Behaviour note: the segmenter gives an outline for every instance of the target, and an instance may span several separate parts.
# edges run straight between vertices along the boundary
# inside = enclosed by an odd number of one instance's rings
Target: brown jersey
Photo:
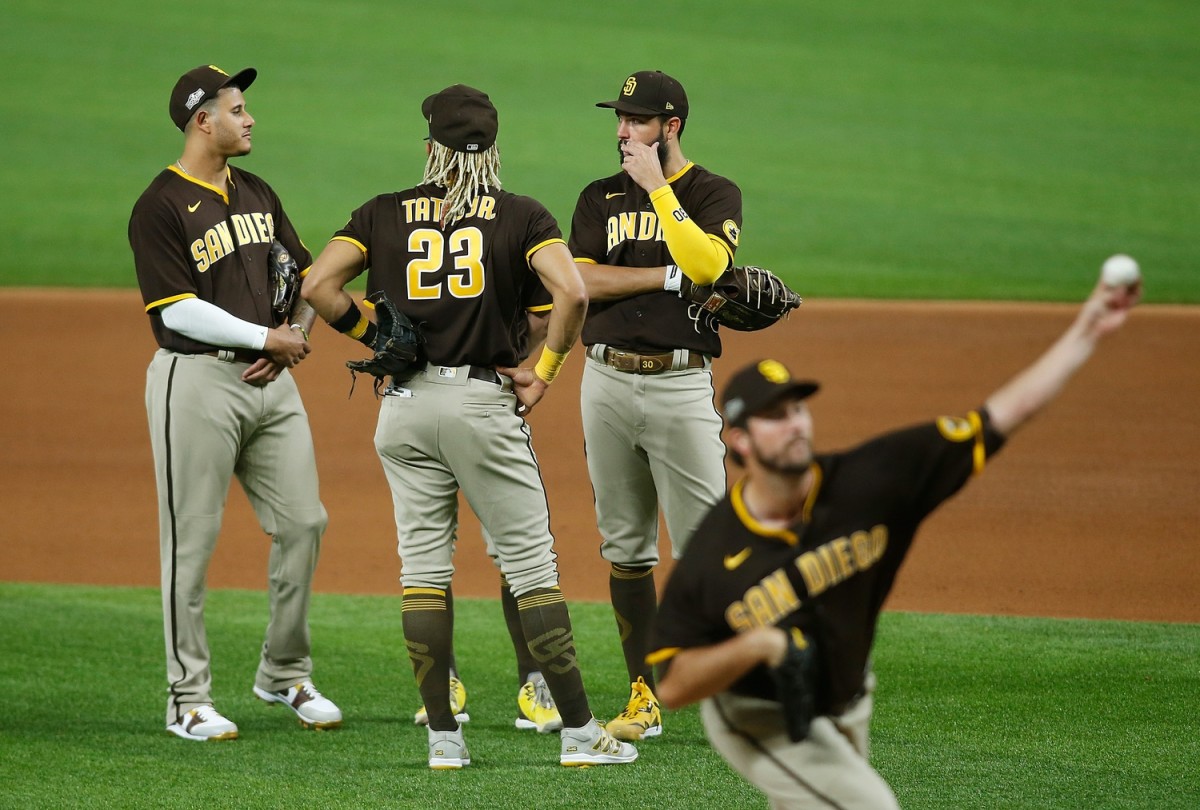
[[[589,184],[580,194],[572,222],[569,247],[576,260],[620,267],[651,267],[675,264],[665,241],[657,215],[647,193],[622,171],[612,176]],[[722,348],[715,321],[695,305],[682,300],[676,293],[663,291],[641,294],[618,300],[592,302],[581,338],[585,346],[601,343],[624,349],[648,352],[663,352],[682,348],[719,357]],[[685,212],[705,233],[718,239],[732,259],[738,244],[742,220],[741,192],[734,183],[690,162],[679,173],[667,180]]]
[[[550,244],[564,242],[553,216],[537,200],[498,190],[479,195],[465,217],[444,227],[439,224],[444,189],[431,184],[378,196],[354,211],[348,223],[332,237],[356,244],[365,254],[368,295],[382,290],[399,309],[422,326],[424,360],[440,366],[476,365],[486,367],[515,366],[525,353],[526,311],[547,308],[550,299],[530,263],[535,252]]]
[[[699,525],[665,590],[655,626],[651,663],[667,662],[679,649],[711,645],[758,626],[796,627],[816,641],[823,672],[822,713],[836,712],[861,691],[879,615],[921,521],[960,489],[1004,443],[984,411],[964,418],[943,417],[935,422],[889,433],[846,452],[817,456],[814,463],[815,481],[799,521],[787,529],[773,530],[758,523],[744,506],[740,481]],[[775,700],[774,686],[765,667],[759,665],[730,687],[733,693]]]
[[[162,322],[160,307],[187,298],[200,298],[250,323],[271,327],[281,323],[272,310],[267,267],[270,244],[277,238],[304,269],[313,261],[284,211],[280,199],[265,181],[250,173],[228,166],[228,195],[172,166],[162,171],[142,194],[133,208],[128,229],[139,285],[156,340],[161,347],[186,354],[219,349],[171,331]]]

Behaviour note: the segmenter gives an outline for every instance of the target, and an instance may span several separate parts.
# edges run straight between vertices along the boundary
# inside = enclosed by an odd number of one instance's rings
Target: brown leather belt
[[[645,354],[606,348],[603,355],[603,362],[608,366],[618,371],[637,374],[652,375],[671,371],[674,360],[674,353],[670,352],[658,354]],[[692,369],[704,367],[707,357],[700,353],[689,350],[685,368]]]
[[[263,357],[262,352],[251,350],[238,348],[240,349],[225,349],[203,352],[198,353],[203,355],[217,358],[224,362],[235,362],[253,364]]]

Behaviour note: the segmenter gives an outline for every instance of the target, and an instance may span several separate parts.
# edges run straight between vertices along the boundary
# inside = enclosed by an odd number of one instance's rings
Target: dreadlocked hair
[[[441,224],[456,222],[464,216],[481,192],[485,193],[502,187],[499,177],[500,161],[498,150],[495,144],[482,152],[470,153],[456,151],[432,140],[422,183],[437,185],[447,189],[442,208]]]

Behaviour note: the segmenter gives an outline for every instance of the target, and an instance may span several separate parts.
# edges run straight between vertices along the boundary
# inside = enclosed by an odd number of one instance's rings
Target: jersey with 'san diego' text
[[[286,215],[278,196],[264,180],[250,173],[227,166],[228,194],[171,166],[163,170],[140,196],[133,209],[127,231],[139,285],[157,342],[163,348],[184,353],[202,352],[217,348],[171,331],[162,322],[160,307],[188,298],[202,299],[245,321],[271,328],[282,322],[272,311],[268,275],[268,258],[271,242],[277,238],[291,253],[300,268],[307,268],[313,260]]]
[[[649,194],[623,171],[590,184],[580,194],[573,217],[569,246],[576,261],[621,267],[653,267],[674,264]],[[722,348],[715,320],[673,292],[661,291],[640,294],[621,299],[591,302],[581,337],[585,346],[600,343],[627,350],[661,352],[683,349],[719,356]],[[730,267],[739,241],[742,219],[741,191],[734,183],[691,162],[667,180],[686,215],[727,253]]]
[[[421,346],[426,360],[435,365],[515,366],[525,352],[526,311],[547,308],[549,299],[530,262],[538,249],[564,241],[554,217],[536,200],[496,189],[478,196],[465,217],[443,227],[439,224],[445,189],[435,185],[424,185],[375,197],[353,212],[348,223],[332,237],[355,245],[364,252],[368,295],[382,290],[395,305],[419,325],[426,342]]]
[[[679,650],[715,644],[758,626],[797,628],[816,643],[822,670],[822,713],[840,710],[861,691],[879,615],[921,521],[965,484],[1004,443],[984,412],[971,412],[966,418],[942,417],[935,422],[889,433],[842,453],[816,455],[813,468],[816,477],[798,522],[779,531],[761,525],[749,514],[741,493],[745,478],[704,518],[671,576],[660,604],[649,663],[667,663]],[[776,692],[766,668],[759,665],[734,684],[730,692],[773,700]]]

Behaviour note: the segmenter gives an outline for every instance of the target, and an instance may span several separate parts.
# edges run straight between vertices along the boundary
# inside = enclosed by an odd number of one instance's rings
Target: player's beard
[[[669,154],[665,138],[663,138],[663,128],[660,121],[660,133],[656,143],[658,143],[657,150],[660,165],[665,169]],[[624,165],[625,154],[622,150],[622,146],[628,141],[619,139],[617,148],[619,165]]]
[[[783,476],[792,477],[800,476],[807,472],[811,465],[813,460],[810,441],[806,438],[798,438],[772,453],[768,453],[756,442],[751,439],[751,453],[758,465],[766,470]]]

